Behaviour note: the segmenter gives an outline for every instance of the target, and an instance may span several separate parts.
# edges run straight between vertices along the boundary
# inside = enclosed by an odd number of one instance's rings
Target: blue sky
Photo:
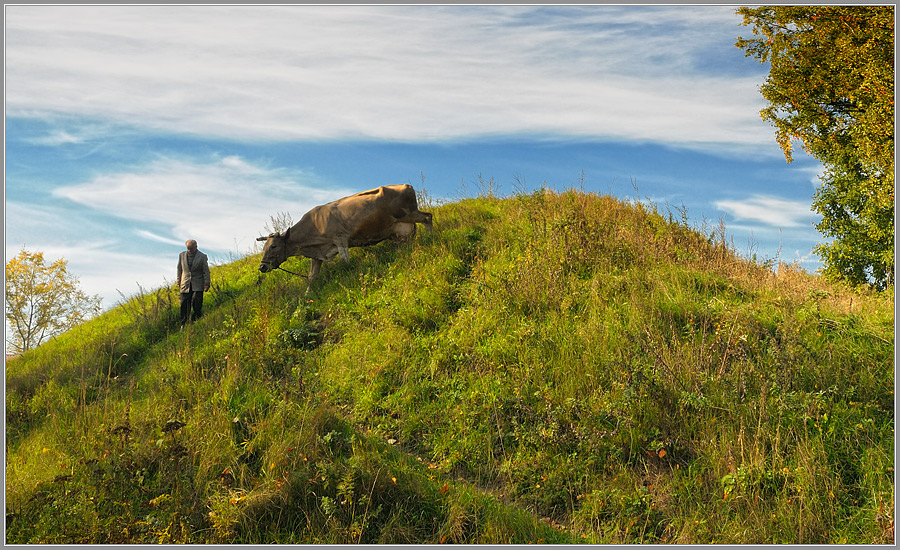
[[[692,222],[722,218],[738,250],[779,258],[813,271],[820,266],[811,249],[820,241],[810,207],[821,165],[801,153],[788,165],[758,111],[764,106],[758,90],[768,70],[733,46],[736,36],[751,34],[730,6],[20,6],[6,6],[5,183],[6,257],[24,247],[67,259],[86,292],[103,296],[105,308],[138,291],[174,282],[176,260],[186,238],[195,238],[214,261],[225,262],[253,251],[271,216],[286,211],[296,220],[312,206],[380,185],[410,182],[435,198],[451,200],[478,192],[478,176],[498,182],[500,194],[546,187],[562,190],[583,183],[586,190],[629,198],[648,198],[663,206],[686,207]]]

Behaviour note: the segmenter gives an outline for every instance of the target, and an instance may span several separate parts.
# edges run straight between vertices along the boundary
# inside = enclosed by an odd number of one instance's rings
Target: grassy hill
[[[305,281],[282,272],[259,276],[257,255],[215,268],[202,320],[178,332],[174,287],[148,292],[6,364],[6,542],[365,543],[622,543],[893,543],[894,477],[894,290],[879,294],[840,289],[798,270],[741,259],[724,241],[724,232],[693,228],[656,208],[578,192],[534,193],[503,199],[487,196],[433,208],[436,231],[404,246],[391,243],[351,251],[351,263],[329,262],[308,295]],[[308,260],[291,259],[285,268],[305,272]]]

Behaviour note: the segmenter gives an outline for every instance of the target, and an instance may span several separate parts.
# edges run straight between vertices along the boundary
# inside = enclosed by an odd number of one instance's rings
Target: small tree
[[[816,228],[833,241],[817,246],[817,253],[823,258],[825,276],[854,284],[871,283],[880,288],[894,284],[894,6],[769,6],[738,9],[746,25],[752,25],[755,37],[738,39],[736,45],[761,63],[770,62],[770,72],[760,90],[769,105],[761,111],[762,119],[772,122],[776,129],[776,137],[789,163],[794,142],[801,142],[805,150],[825,165],[826,173],[812,205],[823,218]]]
[[[49,265],[45,264],[44,255],[40,252],[30,252],[24,249],[6,264],[5,277],[6,318],[12,330],[7,339],[8,349],[20,353],[36,347],[42,343],[100,312],[100,299],[98,295],[89,296],[79,288],[78,279],[67,270],[67,261],[61,258]]]

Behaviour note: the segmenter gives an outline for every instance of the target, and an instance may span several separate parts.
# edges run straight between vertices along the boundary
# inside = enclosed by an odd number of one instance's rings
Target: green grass
[[[179,333],[173,287],[147,292],[7,364],[7,542],[14,543],[440,543],[893,543],[894,447],[893,290],[877,293],[840,288],[789,266],[744,259],[724,242],[722,231],[694,228],[654,207],[574,191],[469,199],[433,208],[436,231],[409,244],[353,249],[350,263],[329,262],[308,295],[305,281],[282,273],[258,275],[258,255],[215,268],[202,320]],[[307,260],[291,259],[286,269],[305,271]]]

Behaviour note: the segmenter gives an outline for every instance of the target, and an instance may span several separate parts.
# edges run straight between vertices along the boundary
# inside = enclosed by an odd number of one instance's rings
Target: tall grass
[[[623,543],[881,543],[893,541],[893,290],[881,294],[836,287],[789,265],[743,259],[726,240],[723,228],[689,227],[685,215],[578,191],[525,193],[500,200],[489,184],[482,197],[434,207],[435,230],[411,243],[352,250],[350,263],[330,262],[307,296],[305,281],[280,274],[259,276],[257,255],[215,268],[203,319],[178,332],[172,288],[142,293],[119,308],[7,364],[7,542],[475,543],[568,542]]]

